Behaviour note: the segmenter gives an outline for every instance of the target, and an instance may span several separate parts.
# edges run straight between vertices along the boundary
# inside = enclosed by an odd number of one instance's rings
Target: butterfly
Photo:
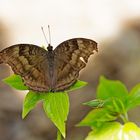
[[[45,49],[35,45],[31,44],[19,44],[11,46],[1,51],[0,52],[0,64],[5,63],[9,65],[13,69],[14,73],[21,76],[23,80],[25,85],[31,90],[39,92],[46,92],[53,91],[51,92],[63,91],[71,86],[76,82],[79,75],[79,71],[85,67],[89,57],[91,55],[95,52],[93,51],[98,51],[96,42],[92,40],[84,38],[75,38],[64,41],[60,44],[53,50],[53,47],[49,44],[46,51]]]

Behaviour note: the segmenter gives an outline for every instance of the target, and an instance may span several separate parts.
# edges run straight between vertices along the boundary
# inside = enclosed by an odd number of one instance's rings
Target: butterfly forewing
[[[27,85],[29,88],[30,89],[37,91],[47,91],[49,90],[49,86],[48,75],[47,71],[49,71],[48,68],[47,54],[48,52],[42,48],[39,47],[35,45],[27,44],[17,44],[19,45],[14,45],[8,48],[4,49],[1,53],[1,58],[0,60],[1,62],[9,64],[14,72],[16,74],[20,75],[24,81],[25,85]]]
[[[54,51],[55,56],[54,57],[55,68],[54,72],[55,78],[55,85],[54,90],[56,91],[63,90],[69,88],[72,84],[76,82],[79,75],[79,71],[86,66],[86,64],[88,61],[89,56],[94,53],[93,50],[97,51],[97,43],[91,40],[83,38],[76,38],[72,39],[65,41],[59,45],[58,46]]]

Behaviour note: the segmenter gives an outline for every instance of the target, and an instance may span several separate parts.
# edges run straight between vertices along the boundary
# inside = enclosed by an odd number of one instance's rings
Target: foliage
[[[78,125],[79,126],[88,126],[95,130],[88,135],[94,135],[96,139],[95,132],[96,131],[101,132],[101,130],[104,126],[107,126],[107,128],[109,123],[110,125],[110,122],[115,123],[116,120],[121,119],[125,123],[129,122],[127,112],[131,109],[136,107],[136,106],[140,105],[140,84],[137,85],[129,92],[123,83],[119,81],[106,79],[106,78],[102,76],[101,75],[99,84],[97,88],[97,95],[96,99],[85,103],[84,104],[89,106],[93,108],[86,116]],[[115,132],[110,130],[110,135]],[[85,140],[90,140],[90,136]],[[114,140],[120,140],[118,139],[111,139]],[[103,129],[103,133],[105,131],[105,129]],[[102,139],[105,139],[103,136]],[[139,133],[140,135],[140,131],[139,129]],[[94,138],[92,137],[93,139],[91,140],[94,140]],[[111,126],[110,129],[112,129]],[[119,130],[120,132],[120,127]],[[102,133],[100,133],[100,134],[101,135]]]
[[[121,125],[120,123],[116,122],[107,122],[109,123],[105,123],[100,129],[101,130],[95,130],[91,131],[85,140],[139,140],[140,138],[140,128],[138,126],[131,122],[125,123],[127,124]]]
[[[66,130],[65,122],[67,121],[67,117],[69,112],[69,99],[68,92],[71,91],[75,90],[82,87],[86,85],[88,83],[78,80],[76,83],[67,90],[62,92],[57,92],[53,93],[51,92],[47,93],[43,92],[36,92],[29,90],[24,100],[23,107],[22,116],[23,120],[31,110],[35,108],[36,104],[40,101],[44,102],[43,103],[43,108],[45,112],[48,117],[55,125],[58,129],[58,130],[62,135],[65,139],[66,134]],[[16,89],[21,90],[28,90],[28,87],[25,86],[20,76],[16,75],[12,75],[12,76],[5,78],[3,81],[10,86]]]

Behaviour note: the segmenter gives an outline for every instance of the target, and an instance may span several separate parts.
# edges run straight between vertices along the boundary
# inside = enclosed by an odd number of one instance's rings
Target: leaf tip
[[[25,119],[26,116],[23,112],[22,115],[22,119]]]
[[[61,133],[64,138],[66,138],[66,136],[65,132],[63,132]]]
[[[108,79],[103,75],[100,76],[100,81]]]

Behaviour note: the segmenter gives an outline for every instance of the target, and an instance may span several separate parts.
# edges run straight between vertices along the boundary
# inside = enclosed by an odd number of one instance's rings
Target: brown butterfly
[[[71,86],[76,82],[79,75],[79,71],[86,66],[86,64],[88,61],[89,56],[94,53],[94,50],[97,51],[97,43],[94,41],[89,39],[81,38],[75,38],[63,42],[59,45],[53,50],[53,47],[49,44],[46,50],[38,46],[30,44],[19,44],[11,46],[5,49],[0,52],[0,63],[5,63],[11,66],[11,67],[15,74],[19,75],[21,76],[23,80],[25,85],[29,87],[29,89],[36,91],[42,92],[55,91],[63,91]]]

